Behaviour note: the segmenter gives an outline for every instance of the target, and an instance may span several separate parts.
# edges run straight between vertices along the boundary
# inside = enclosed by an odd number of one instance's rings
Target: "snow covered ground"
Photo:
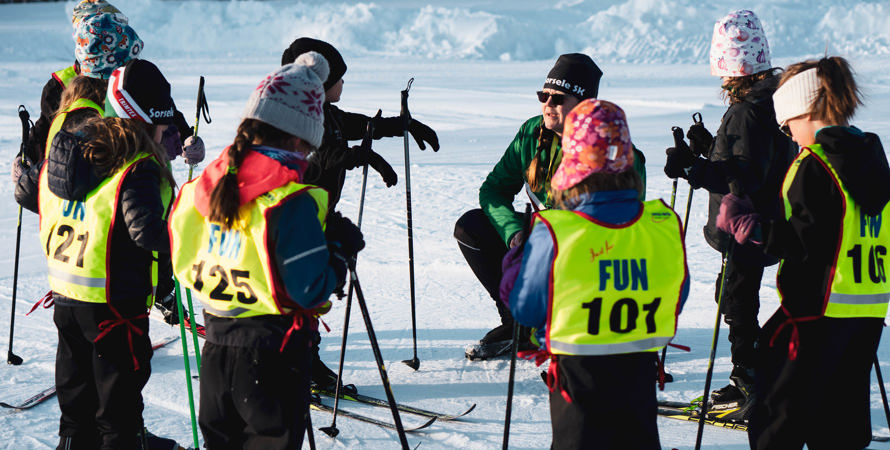
[[[199,127],[211,159],[232,139],[246,98],[257,83],[279,64],[281,51],[295,38],[306,34],[330,41],[340,49],[349,65],[341,108],[371,115],[380,107],[386,116],[399,114],[399,93],[414,76],[409,103],[414,116],[437,130],[443,147],[438,153],[419,151],[412,140],[410,153],[419,369],[417,373],[399,361],[412,357],[403,143],[401,139],[378,140],[374,147],[398,170],[401,183],[388,190],[374,171],[370,172],[363,222],[368,247],[361,253],[358,272],[397,400],[442,412],[458,412],[477,402],[477,409],[460,422],[439,422],[408,440],[425,448],[499,448],[502,441],[509,361],[467,362],[462,349],[497,323],[496,311],[464,261],[451,235],[454,221],[466,210],[477,206],[477,188],[525,119],[541,111],[534,95],[559,53],[582,51],[590,54],[605,72],[599,95],[625,108],[634,142],[648,156],[648,198],[670,198],[671,182],[663,174],[664,148],[671,145],[670,126],[689,126],[693,112],[701,112],[706,126],[714,132],[726,107],[718,97],[719,81],[708,74],[707,51],[714,20],[742,5],[761,16],[777,67],[828,51],[851,59],[867,101],[854,123],[890,142],[890,8],[881,1],[755,0],[744,3],[718,0],[703,6],[695,0],[558,0],[550,6],[529,0],[507,2],[459,0],[430,5],[401,0],[374,3],[116,0],[146,44],[143,56],[157,63],[173,85],[174,97],[190,122],[199,75],[204,75],[213,123]],[[69,21],[72,3],[0,4],[0,163],[10,161],[18,149],[21,131],[15,108],[23,103],[36,120],[41,89],[51,73],[71,63],[73,56]],[[0,401],[23,400],[53,383],[55,332],[49,310],[23,315],[47,289],[45,263],[37,238],[37,217],[23,213],[14,349],[25,361],[21,366],[0,365]],[[676,379],[658,397],[680,401],[702,394],[715,317],[714,284],[721,257],[704,242],[700,230],[706,219],[706,194],[698,191],[693,198],[687,246],[693,289],[680,320],[677,343],[693,347],[691,353],[669,350],[667,367]],[[188,444],[192,441],[181,349],[178,342],[155,353],[152,378],[145,390],[145,423],[153,431]],[[550,432],[547,391],[533,362],[518,362],[510,441],[512,448],[549,448]],[[51,401],[25,412],[0,411],[0,448],[52,448],[57,441],[58,405]],[[18,212],[10,182],[0,184],[0,344],[7,345]],[[358,308],[353,309],[344,377],[368,395],[384,396]],[[316,431],[318,448],[398,448],[396,433],[340,417],[335,441]],[[325,319],[333,330],[323,334],[321,357],[335,368],[342,334],[344,303],[337,303]],[[658,419],[664,448],[693,448],[697,424]],[[705,448],[747,449],[746,433],[707,427]],[[349,177],[339,209],[356,218],[362,174],[355,170]],[[725,385],[731,365],[723,326],[715,366],[713,387]],[[761,321],[776,309],[774,267],[763,277]],[[872,421],[875,433],[889,434],[875,380],[872,399]],[[157,339],[179,330],[153,321],[151,333]],[[890,352],[885,344],[878,352],[885,374],[890,373]],[[173,164],[178,181],[186,181],[188,168],[178,160]],[[681,183],[677,199],[678,211],[684,211],[688,187]],[[316,427],[329,425],[330,415],[315,412],[312,419]],[[389,411],[343,406],[385,419]],[[405,424],[419,423],[418,418],[404,415]]]

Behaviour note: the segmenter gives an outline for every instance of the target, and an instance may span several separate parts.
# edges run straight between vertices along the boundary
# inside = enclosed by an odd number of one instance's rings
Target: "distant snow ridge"
[[[197,1],[119,0],[114,3],[130,17],[130,22],[146,43],[145,58],[199,56],[278,59],[282,50],[297,36],[310,36],[330,41],[348,58],[364,56],[402,56],[434,59],[549,60],[562,53],[581,51],[612,62],[699,63],[706,61],[714,21],[741,5],[738,1],[714,0],[705,3],[695,0],[563,0],[549,4],[534,0],[513,0],[506,2],[475,2],[468,0],[413,2],[400,0],[359,3],[320,1],[295,3],[288,1]],[[822,55],[827,47],[831,54],[864,57],[890,55],[890,3],[882,1],[818,0],[757,0],[743,3],[761,18],[775,58],[795,58]],[[71,47],[69,31],[62,29],[49,35],[60,41],[52,56]],[[4,47],[0,53],[34,58],[31,50]],[[65,14],[69,14],[74,2],[67,2]]]

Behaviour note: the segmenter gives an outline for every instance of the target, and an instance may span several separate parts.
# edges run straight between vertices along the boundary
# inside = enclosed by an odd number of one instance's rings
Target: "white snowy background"
[[[453,1],[434,4],[402,0],[361,3],[335,2],[114,0],[146,43],[142,56],[156,63],[173,85],[173,96],[191,124],[199,76],[204,75],[213,123],[199,126],[211,160],[232,140],[244,103],[257,82],[279,65],[281,52],[295,37],[312,36],[334,43],[349,65],[341,108],[372,115],[381,107],[385,115],[398,115],[400,92],[414,76],[409,102],[413,116],[439,131],[440,152],[419,151],[412,139],[410,152],[419,371],[399,362],[412,356],[403,140],[398,138],[379,140],[374,146],[399,172],[399,185],[388,190],[374,171],[370,171],[363,222],[367,246],[359,258],[358,272],[396,397],[400,402],[453,413],[477,403],[475,411],[459,422],[439,422],[408,439],[422,448],[499,448],[502,442],[509,359],[473,363],[463,358],[464,348],[498,323],[494,306],[464,261],[452,236],[453,224],[464,211],[478,206],[477,189],[525,119],[541,112],[534,95],[559,53],[589,53],[604,71],[599,97],[616,103],[626,110],[634,143],[647,155],[648,198],[670,199],[671,183],[663,174],[664,149],[671,145],[671,126],[689,127],[692,113],[700,111],[709,130],[716,131],[726,106],[719,98],[719,80],[709,75],[707,53],[714,21],[733,9],[750,8],[760,16],[770,43],[775,67],[831,52],[851,60],[867,102],[853,122],[890,143],[890,4],[880,1],[777,0],[729,1],[661,0]],[[0,160],[5,168],[20,146],[19,104],[24,104],[36,120],[41,90],[52,72],[73,63],[70,14],[73,3],[0,4]],[[56,338],[50,310],[24,314],[47,289],[45,260],[37,240],[37,215],[24,211],[13,350],[25,360],[22,366],[0,365],[0,400],[15,404],[52,384]],[[693,197],[687,246],[692,287],[675,342],[693,347],[690,353],[669,349],[666,368],[676,379],[657,395],[664,400],[687,400],[702,394],[715,319],[714,284],[721,257],[704,242],[700,231],[706,219],[706,194],[699,190]],[[150,430],[191,446],[190,418],[180,342],[155,352],[152,377],[145,391],[145,421]],[[548,448],[551,440],[547,391],[533,362],[518,362],[510,441],[512,448]],[[53,448],[57,442],[58,405],[52,400],[25,412],[0,411],[0,448]],[[18,211],[10,182],[1,182],[0,197],[0,344],[7,349]],[[367,395],[384,396],[358,307],[354,307],[343,378]],[[341,434],[334,440],[315,430],[318,448],[398,448],[396,432],[342,418],[336,421]],[[324,319],[333,329],[322,336],[321,357],[336,370],[346,302],[338,302]],[[661,442],[664,448],[693,448],[697,424],[659,418]],[[705,448],[747,449],[746,433],[706,427]],[[355,220],[358,210],[361,170],[349,174],[339,209]],[[731,366],[725,325],[721,331],[712,386],[724,386]],[[761,322],[776,310],[775,267],[763,279]],[[872,383],[871,409],[874,432],[889,435],[876,380]],[[152,321],[154,339],[179,333],[178,328]],[[391,420],[387,409],[357,407],[344,402],[343,407]],[[878,351],[884,373],[890,375],[890,352],[885,344]],[[681,182],[676,209],[684,213],[689,186]],[[179,160],[173,163],[178,181],[186,181],[188,167]],[[330,425],[330,415],[312,412],[315,427]],[[405,424],[419,424],[419,418],[405,414]]]

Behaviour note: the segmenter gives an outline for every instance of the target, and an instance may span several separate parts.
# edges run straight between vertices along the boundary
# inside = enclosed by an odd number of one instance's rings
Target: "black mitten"
[[[339,253],[348,258],[354,257],[360,251],[364,248],[365,244],[361,230],[347,218],[343,217],[339,212],[332,212],[328,217],[326,222],[325,233],[327,240],[336,247]]]
[[[713,136],[705,127],[702,122],[697,122],[688,129],[686,136],[689,140],[689,146],[693,154],[697,156],[702,156],[706,158],[709,156],[711,146],[713,142]]]
[[[437,135],[433,129],[417,120],[411,119],[409,126],[409,132],[414,138],[421,150],[425,150],[426,148],[424,142],[428,142],[434,152],[439,150],[439,144]]]
[[[695,157],[689,147],[685,142],[681,141],[679,146],[675,147],[666,148],[666,160],[664,168],[665,174],[671,178],[687,178],[687,170],[694,164]]]
[[[397,184],[398,176],[389,163],[380,155],[374,151],[370,151],[368,158],[369,165],[380,174],[387,187],[391,187]]]
[[[409,123],[408,130],[417,143],[421,150],[426,150],[426,141],[432,147],[433,151],[438,151],[440,148],[437,135],[433,129],[419,121],[412,118]],[[378,139],[384,137],[389,137],[400,136],[404,134],[403,118],[399,116],[377,119],[374,124],[374,139]]]

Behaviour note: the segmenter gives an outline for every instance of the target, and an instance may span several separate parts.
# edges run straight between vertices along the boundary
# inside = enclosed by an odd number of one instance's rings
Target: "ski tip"
[[[437,419],[437,417],[432,417],[426,422],[418,426],[408,429],[404,431],[412,432],[420,430],[427,428],[433,424]]]

